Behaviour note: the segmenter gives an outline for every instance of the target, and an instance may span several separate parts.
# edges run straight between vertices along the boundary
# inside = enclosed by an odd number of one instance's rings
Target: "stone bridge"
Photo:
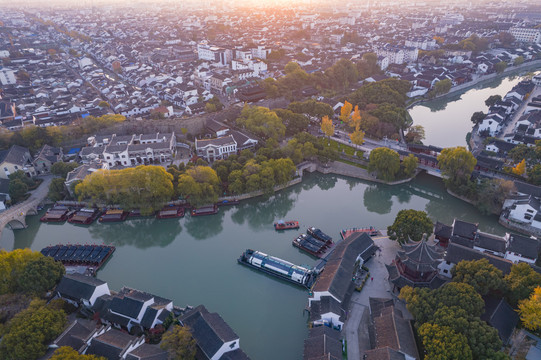
[[[28,199],[21,203],[15,205],[0,214],[0,239],[3,229],[7,226],[12,230],[26,228],[26,215],[37,215],[37,207],[47,196],[49,185],[52,179],[52,175],[44,178],[43,181],[37,189],[33,191]]]

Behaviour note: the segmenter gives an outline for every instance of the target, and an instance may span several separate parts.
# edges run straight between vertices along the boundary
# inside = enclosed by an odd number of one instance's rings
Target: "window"
[[[447,274],[448,272],[448,270],[446,269],[442,271]]]
[[[19,167],[15,165],[14,167],[17,171],[18,168]]]
[[[236,345],[236,342],[234,342],[230,344],[229,346],[232,350]]]
[[[526,211],[526,212],[531,213],[533,213],[533,210],[529,209],[527,210]]]
[[[4,171],[7,172],[9,171],[7,167],[4,167]]]

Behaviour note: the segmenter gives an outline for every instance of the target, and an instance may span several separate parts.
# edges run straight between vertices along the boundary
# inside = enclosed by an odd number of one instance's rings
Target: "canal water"
[[[116,251],[108,262],[98,273],[98,277],[108,282],[111,289],[118,290],[123,286],[129,286],[172,299],[179,306],[204,304],[209,310],[220,313],[240,337],[242,347],[253,360],[297,360],[302,358],[303,342],[307,335],[306,317],[303,312],[308,296],[307,291],[238,264],[236,260],[246,248],[260,250],[300,265],[314,265],[316,260],[291,246],[291,240],[308,227],[315,226],[337,239],[340,229],[372,225],[383,230],[392,223],[399,210],[412,208],[427,211],[432,220],[451,224],[454,217],[479,224],[481,230],[502,235],[506,230],[498,224],[496,216],[483,216],[470,205],[448,195],[441,182],[427,175],[422,175],[410,183],[394,186],[376,184],[330,175],[307,174],[303,182],[280,192],[268,199],[258,198],[245,201],[236,206],[221,208],[219,214],[211,216],[165,220],[141,219],[114,224],[95,224],[85,227],[68,224],[47,224],[39,222],[39,216],[28,216],[28,229],[12,231],[5,229],[0,240],[0,246],[7,250],[29,247],[35,251],[56,243],[103,243],[116,245]],[[279,219],[299,220],[302,228],[298,231],[274,232],[273,222]]]
[[[485,104],[485,100],[492,95],[498,95],[503,96],[522,80],[521,76],[513,75],[480,83],[479,85],[468,90],[440,98],[414,106],[409,111],[415,125],[422,125],[425,130],[426,138],[423,143],[440,147],[467,146],[466,137],[467,133],[472,131],[473,124],[470,119],[473,113],[479,111],[487,113],[488,108]]]

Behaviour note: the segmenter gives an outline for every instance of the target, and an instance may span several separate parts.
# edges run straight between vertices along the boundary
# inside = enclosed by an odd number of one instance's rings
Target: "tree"
[[[528,263],[519,263],[511,265],[511,270],[509,274],[505,276],[504,280],[506,284],[507,290],[506,298],[512,306],[516,306],[519,302],[519,301],[527,299],[533,292],[536,286],[541,286],[541,274],[537,273]]]
[[[25,184],[29,187],[33,186],[34,185],[34,181],[29,177],[21,170],[18,170],[8,176],[9,180],[13,181],[14,180],[19,180]]]
[[[485,102],[486,106],[491,107],[502,100],[502,97],[499,95],[491,95],[490,97],[485,100]]]
[[[261,84],[265,91],[267,95],[267,97],[272,99],[280,97],[280,93],[278,87],[278,85],[275,79],[269,77],[262,81]]]
[[[391,181],[395,180],[397,174],[400,169],[400,159],[399,154],[395,151],[391,149],[383,147],[380,147],[375,149],[370,152],[368,170],[372,172],[376,172],[378,177],[386,181]]]
[[[140,209],[143,214],[149,215],[163,207],[163,205],[173,197],[174,191],[172,182],[173,176],[160,166],[149,166],[141,165],[134,168],[128,168],[120,170],[99,170],[84,178],[84,180],[75,187],[75,192],[81,202],[83,199],[89,199],[91,203],[98,203],[112,205],[119,205],[124,209],[128,210],[135,209]]]
[[[407,210],[400,210],[397,215],[392,225],[387,228],[390,240],[396,240],[401,244],[406,243],[410,240],[414,241],[418,241],[422,240],[425,233],[427,237],[432,234],[434,226],[426,212],[411,209]]]
[[[534,291],[528,299],[523,300],[519,302],[518,311],[520,315],[521,320],[526,328],[533,331],[536,331],[541,328],[541,286],[537,286]]]
[[[349,119],[350,119],[353,108],[352,104],[347,101],[345,101],[343,106],[341,107],[340,114],[340,120],[347,124],[348,122],[349,124]]]
[[[270,138],[281,139],[285,134],[286,128],[275,112],[264,107],[245,105],[241,113],[241,115],[236,121],[237,124],[245,128],[249,131],[264,138]]]
[[[434,90],[436,95],[441,95],[445,94],[449,92],[452,86],[452,83],[450,79],[445,79],[443,80],[437,81],[434,86]]]
[[[51,170],[50,168],[51,173],[62,178],[62,179],[66,179],[68,173],[70,172],[79,166],[80,165],[75,162],[57,162],[53,164],[52,163]]]
[[[464,147],[457,147],[453,148],[447,148],[443,149],[437,158],[439,167],[446,178],[446,184],[456,189],[461,185],[466,184],[469,180],[477,161],[473,155]]]
[[[220,183],[216,171],[207,166],[197,166],[188,169],[184,174],[179,176],[177,191],[178,194],[186,199],[192,205],[196,207],[215,203],[217,201],[220,190]]]
[[[539,186],[540,184],[541,186],[541,166],[540,164],[536,164],[529,169],[527,170],[527,174],[528,180],[531,184]]]
[[[22,200],[24,200],[25,196],[28,191],[28,186],[20,180],[16,179],[17,180],[12,180],[10,181],[8,189],[9,193],[12,203],[16,203]]]
[[[425,138],[425,131],[423,126],[421,125],[414,125],[409,128],[405,138],[408,143],[421,144],[422,144],[422,142]]]
[[[350,134],[349,135],[350,138],[352,143],[357,145],[361,145],[364,143],[364,139],[365,133],[361,130],[359,125],[357,125],[354,132]]]
[[[477,124],[481,123],[484,119],[486,116],[485,112],[479,111],[472,114],[471,119],[472,123]]]
[[[100,101],[98,105],[98,107],[102,108],[106,108],[110,107],[110,104],[106,101]]]
[[[161,348],[170,352],[174,356],[173,359],[178,360],[194,360],[196,353],[196,342],[191,333],[189,328],[185,326],[174,325],[173,329],[167,332],[163,335],[161,344],[160,345]]]
[[[38,296],[53,288],[61,279],[65,273],[65,268],[61,262],[57,262],[53,258],[46,256],[41,256],[36,259],[29,262],[25,267],[18,280],[18,287],[22,292],[34,294]]]
[[[274,111],[282,121],[286,128],[286,135],[293,135],[307,130],[309,123],[309,119],[302,114],[295,113],[289,110],[285,109],[275,109]]]
[[[513,63],[514,66],[518,66],[523,64],[524,62],[525,61],[523,56],[519,56],[516,58],[515,59]]]
[[[527,161],[529,161],[536,158],[536,150],[524,144],[519,144],[509,151],[508,156],[509,157],[516,163],[520,162],[523,159],[527,159]]]
[[[106,358],[100,356],[94,355],[80,355],[76,350],[69,346],[63,346],[57,349],[56,349],[52,356],[51,356],[50,360],[106,360]]]
[[[526,160],[524,159],[520,162],[514,167],[512,169],[513,174],[521,176],[525,174],[526,170]]]
[[[434,36],[433,39],[435,40],[438,45],[442,45],[444,42],[444,38],[439,36]]]
[[[40,252],[34,252],[29,249],[18,249],[8,252],[0,249],[0,295],[17,292],[18,290],[19,279],[28,263],[29,263],[43,256]]]
[[[502,31],[496,36],[497,38],[504,47],[508,47],[512,45],[515,41],[516,40],[514,36],[510,33],[506,31]]]
[[[507,67],[507,63],[504,61],[500,61],[494,65],[494,70],[499,74],[503,73]]]
[[[66,321],[66,314],[60,309],[56,309],[52,304],[47,306],[43,300],[33,300],[27,309],[16,315],[7,325],[0,346],[0,358],[6,359],[33,360],[39,358],[45,354],[49,343],[63,332]]]
[[[332,121],[328,116],[324,116],[321,121],[321,129],[324,134],[328,137],[329,137],[334,134],[335,128]]]
[[[480,295],[484,296],[490,293],[502,293],[504,290],[504,284],[502,271],[498,269],[493,265],[489,263],[487,259],[482,259],[475,261],[461,261],[450,270],[453,277],[453,281],[458,282],[466,283],[472,286]]]
[[[411,177],[414,175],[418,165],[418,159],[412,154],[410,154],[402,160],[402,164],[404,168],[404,173],[407,178]]]
[[[426,352],[425,360],[454,360],[458,359],[463,360],[469,360],[473,359],[471,350],[464,335],[458,334],[448,327],[425,323],[420,327],[418,332]]]
[[[302,69],[298,63],[291,61],[284,67],[284,71],[286,74],[290,74],[296,72],[294,71],[302,70]]]
[[[500,214],[504,201],[507,198],[516,191],[516,189],[513,181],[498,179],[484,179],[477,185],[477,196],[476,205],[480,212],[484,214]]]
[[[337,90],[342,91],[349,89],[350,85],[356,83],[358,79],[359,74],[356,66],[349,60],[345,59],[341,59],[329,68],[325,70],[325,75],[327,79],[326,85],[328,85]]]

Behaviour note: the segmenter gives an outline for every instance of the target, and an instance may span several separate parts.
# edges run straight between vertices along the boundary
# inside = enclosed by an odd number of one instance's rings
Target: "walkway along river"
[[[173,299],[180,306],[204,303],[210,310],[219,312],[241,338],[243,349],[255,360],[269,360],[273,359],[296,360],[302,358],[303,340],[307,336],[306,317],[302,314],[307,301],[307,291],[237,264],[236,258],[247,248],[257,249],[300,265],[312,266],[316,260],[292,247],[291,242],[298,232],[275,232],[273,222],[279,219],[293,219],[301,222],[299,232],[305,232],[308,226],[317,226],[337,240],[341,229],[357,226],[373,226],[383,229],[392,223],[399,210],[412,208],[427,211],[431,218],[450,224],[454,217],[479,223],[482,230],[502,235],[506,230],[497,223],[497,216],[481,216],[474,207],[450,196],[445,191],[441,182],[430,176],[422,175],[408,183],[394,186],[369,183],[354,179],[314,173],[305,175],[303,182],[281,191],[269,199],[257,198],[244,201],[238,206],[222,207],[217,215],[193,218],[188,215],[181,219],[157,220],[150,218],[105,224],[96,223],[88,227],[65,224],[39,223],[39,215],[27,217],[28,228],[23,230],[4,230],[0,244],[6,250],[28,247],[37,250],[55,243],[108,243],[118,247],[109,262],[98,272],[98,277],[107,281],[112,289],[119,289],[123,284]]]

